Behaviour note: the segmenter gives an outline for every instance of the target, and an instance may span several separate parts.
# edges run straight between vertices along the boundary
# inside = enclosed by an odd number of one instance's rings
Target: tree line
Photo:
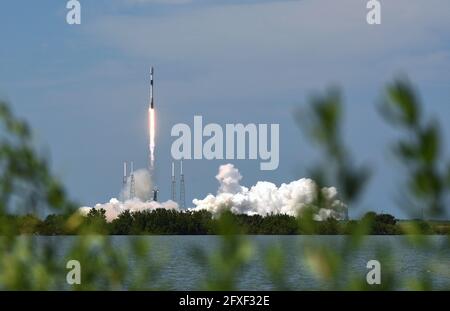
[[[235,224],[231,233],[244,234],[267,235],[285,235],[308,234],[327,235],[350,234],[357,232],[359,228],[364,228],[364,234],[381,235],[396,235],[405,233],[404,225],[412,222],[421,227],[422,232],[430,234],[450,234],[450,225],[446,223],[436,223],[417,220],[405,222],[400,222],[393,216],[389,214],[377,214],[373,212],[367,212],[360,220],[341,221],[330,219],[323,221],[315,221],[310,217],[296,217],[280,214],[274,214],[263,217],[259,215],[232,214],[231,212],[224,212],[218,217],[214,217],[209,211],[182,211],[159,209],[135,212],[125,211],[112,221],[107,223],[104,209],[92,209],[87,215],[76,218],[72,215],[54,214],[49,215],[42,220],[37,216],[30,214],[22,216],[16,215],[7,215],[5,220],[15,228],[15,234],[46,235],[74,235],[86,233],[91,234],[120,235],[210,235],[221,234],[221,223],[226,219]],[[76,222],[76,225],[69,225]]]

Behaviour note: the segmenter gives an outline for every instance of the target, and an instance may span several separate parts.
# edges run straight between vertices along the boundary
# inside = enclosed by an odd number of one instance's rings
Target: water
[[[366,263],[370,260],[375,259],[381,262],[382,274],[387,271],[391,271],[397,280],[405,281],[415,277],[424,276],[430,279],[434,287],[441,288],[450,287],[450,250],[447,236],[431,236],[430,240],[434,246],[432,250],[408,243],[408,236],[367,236],[363,247],[354,252],[346,260],[339,254],[335,260],[341,260],[345,269],[341,282],[345,285],[350,279],[365,282],[367,271]],[[328,282],[316,277],[312,272],[305,257],[309,245],[322,245],[323,249],[338,251],[348,237],[342,236],[245,236],[254,251],[252,258],[244,270],[239,272],[237,282],[239,290],[270,290],[277,289],[267,271],[265,258],[273,245],[278,245],[282,252],[285,263],[285,273],[289,288],[294,290],[333,289],[332,285]],[[209,256],[220,246],[221,236],[147,236],[143,237],[125,236],[113,236],[112,241],[115,248],[125,249],[133,239],[143,239],[151,245],[150,252],[151,257],[162,265],[158,278],[151,281],[149,285],[171,290],[201,290],[208,275],[208,268],[194,255],[193,248]],[[40,237],[40,239],[53,239],[64,246],[61,250],[70,246],[73,237]],[[128,256],[129,272],[135,272],[136,257],[130,252]],[[404,289],[404,283],[397,283],[395,289]],[[155,265],[154,261],[150,261],[147,265]],[[317,260],[313,258],[312,263]]]

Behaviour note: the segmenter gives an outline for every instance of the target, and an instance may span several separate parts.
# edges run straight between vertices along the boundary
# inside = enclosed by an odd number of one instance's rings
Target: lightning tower
[[[123,165],[123,187],[124,189],[127,183],[127,162],[124,162]]]
[[[180,166],[180,200],[179,202],[180,208],[185,208],[185,183],[183,169],[183,163],[181,159]]]
[[[176,202],[176,187],[175,170],[175,166],[173,161],[172,163],[172,168],[171,185],[171,200],[175,202]]]

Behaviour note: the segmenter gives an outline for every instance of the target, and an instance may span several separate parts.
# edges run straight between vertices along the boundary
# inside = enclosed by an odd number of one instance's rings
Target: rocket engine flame
[[[154,161],[155,141],[155,131],[156,127],[155,120],[155,109],[150,107],[149,110],[149,150],[150,154],[149,165],[150,165],[149,169],[153,171],[154,165]]]
[[[155,134],[156,130],[155,117],[154,103],[153,94],[153,77],[154,71],[153,67],[151,67],[150,76],[150,95],[149,110],[148,114],[149,138],[149,171],[152,172],[154,168],[154,163],[155,157],[154,153],[155,149]]]

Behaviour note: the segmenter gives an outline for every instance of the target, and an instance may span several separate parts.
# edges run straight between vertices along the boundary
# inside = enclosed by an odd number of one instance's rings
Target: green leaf
[[[312,117],[315,122],[313,123],[315,127],[314,133],[316,137],[319,141],[326,142],[330,143],[335,141],[338,136],[342,110],[341,99],[339,92],[335,89],[331,89],[323,96],[317,97],[312,100]]]
[[[416,146],[408,142],[403,141],[399,141],[394,147],[394,152],[401,158],[405,160],[412,160],[417,157],[418,153],[417,148]]]
[[[398,80],[388,87],[388,92],[387,90],[388,99],[385,103],[384,112],[389,120],[405,125],[412,128],[418,126],[420,115],[419,103],[413,90],[411,85],[406,80]]]
[[[435,122],[432,122],[420,135],[420,145],[421,143],[420,149],[421,157],[425,163],[430,164],[437,160],[440,150],[440,136],[438,128]]]
[[[447,187],[449,187],[450,189],[450,164],[448,164],[447,170],[446,181]]]

